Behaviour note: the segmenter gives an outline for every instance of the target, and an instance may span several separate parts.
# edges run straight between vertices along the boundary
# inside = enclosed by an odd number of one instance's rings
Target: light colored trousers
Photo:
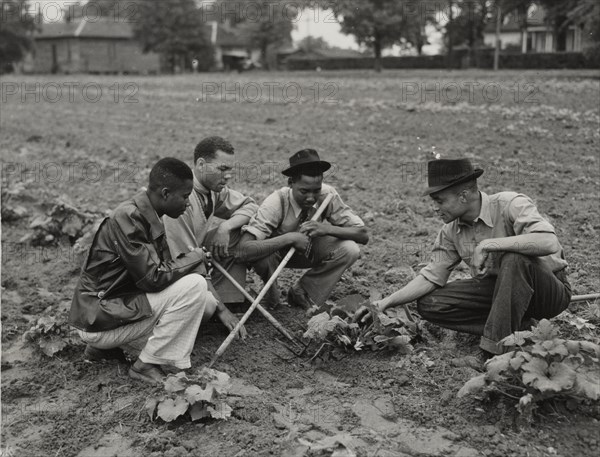
[[[153,313],[151,317],[112,330],[97,332],[78,331],[82,340],[95,348],[104,349],[120,347],[130,353],[139,354],[139,360],[145,363],[161,365],[170,365],[183,369],[191,367],[190,357],[199,328],[205,311],[213,312],[216,307],[216,300],[208,290],[206,281],[200,274],[189,274],[159,292],[146,294]]]

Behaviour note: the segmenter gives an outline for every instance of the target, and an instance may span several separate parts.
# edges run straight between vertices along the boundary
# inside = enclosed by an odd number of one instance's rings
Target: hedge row
[[[425,56],[387,57],[382,58],[382,67],[388,69],[406,69],[419,68],[423,69],[460,68],[474,67],[487,69],[493,68],[494,52],[488,49],[476,51],[469,60],[467,49],[454,52],[451,57],[445,55]],[[598,63],[586,58],[582,52],[557,52],[553,53],[500,54],[499,68],[510,69],[530,69],[599,68]],[[286,60],[285,64],[288,70],[313,70],[319,67],[324,70],[353,69],[370,69],[374,67],[374,57],[314,59],[292,56]]]

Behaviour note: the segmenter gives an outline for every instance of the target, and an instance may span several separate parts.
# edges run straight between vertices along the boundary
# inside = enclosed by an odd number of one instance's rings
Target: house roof
[[[504,19],[503,23],[501,26],[501,32],[520,32],[523,20],[519,13],[515,10],[507,14]],[[540,6],[534,3],[528,10],[526,20],[527,26],[541,25],[545,25],[545,10]],[[486,33],[495,33],[496,23],[495,16],[487,22],[484,31]]]
[[[92,21],[81,18],[77,18],[71,22],[51,23],[44,23],[40,31],[35,34],[34,38],[38,40],[64,38],[101,38],[130,39],[134,37],[133,30],[130,23],[121,21],[121,22],[108,18],[98,18],[98,20]]]
[[[289,58],[294,59],[319,59],[342,58],[349,58],[364,57],[364,55],[358,51],[349,49],[343,49],[335,48],[333,49],[319,49],[311,50],[299,49],[292,53]]]

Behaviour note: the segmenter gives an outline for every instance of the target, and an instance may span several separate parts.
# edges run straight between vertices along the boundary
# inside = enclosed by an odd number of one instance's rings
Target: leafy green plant
[[[225,373],[205,367],[193,375],[187,375],[182,372],[168,376],[164,382],[164,393],[149,398],[144,405],[144,409],[152,420],[159,417],[166,422],[170,422],[187,413],[188,417],[193,421],[206,418],[221,419],[226,419],[230,417],[232,409],[224,400],[230,388],[230,377]]]
[[[80,340],[75,333],[66,320],[59,320],[52,316],[43,316],[38,319],[36,324],[23,334],[23,341],[31,343],[42,351],[47,356],[52,357],[69,345],[81,344]]]
[[[458,391],[458,397],[474,394],[496,392],[518,401],[517,409],[522,413],[530,414],[539,402],[549,399],[571,399],[577,401],[597,401],[600,397],[600,346],[590,341],[565,340],[559,337],[558,328],[544,318],[532,331],[516,332],[501,341],[504,346],[518,348],[506,353],[492,358],[485,363],[485,373],[471,379]]]
[[[309,320],[307,329],[303,336],[309,339],[321,342],[321,347],[313,358],[317,356],[326,346],[352,351],[360,351],[366,348],[376,351],[387,349],[392,349],[404,354],[410,353],[413,348],[412,344],[420,338],[421,330],[419,322],[405,309],[388,310],[389,315],[381,312],[372,304],[370,300],[362,304],[369,309],[371,318],[368,323],[358,323],[352,322],[352,316],[342,308],[334,307],[330,313],[324,312],[314,316]]]

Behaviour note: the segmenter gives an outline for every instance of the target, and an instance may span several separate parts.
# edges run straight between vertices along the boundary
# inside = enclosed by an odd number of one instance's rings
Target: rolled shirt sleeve
[[[339,194],[333,187],[329,186],[323,185],[323,194],[327,195],[330,193],[334,195],[325,213],[327,221],[336,226],[345,227],[364,227],[365,224],[359,216],[355,214],[351,208],[343,202]]]
[[[256,213],[258,206],[253,198],[243,195],[241,192],[225,187],[219,194],[215,207],[214,216],[227,220],[236,215],[242,215],[250,218]]]
[[[505,208],[506,213],[504,219],[511,222],[513,227],[514,233],[517,235],[538,232],[556,233],[554,227],[545,219],[541,216],[532,200],[528,197],[524,195],[517,195]]]
[[[242,233],[246,232],[254,235],[257,240],[263,240],[269,238],[272,234],[279,226],[283,218],[283,209],[281,205],[280,198],[277,190],[267,197],[257,210],[255,215],[250,219],[249,223],[242,228]]]
[[[441,287],[446,284],[450,275],[453,270],[462,260],[453,241],[447,232],[451,228],[444,226],[437,236],[432,252],[431,262],[418,272],[431,282]]]

